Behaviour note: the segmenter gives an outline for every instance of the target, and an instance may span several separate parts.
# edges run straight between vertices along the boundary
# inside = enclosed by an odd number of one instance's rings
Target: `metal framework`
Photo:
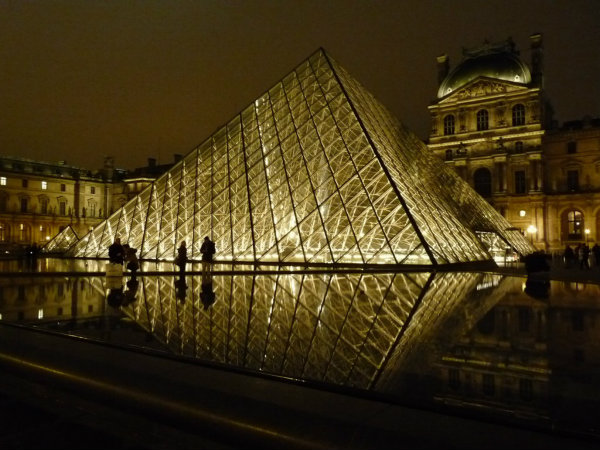
[[[440,265],[491,260],[490,252],[474,232],[479,231],[493,232],[522,255],[534,251],[529,242],[517,232],[511,232],[509,223],[435,156],[382,105],[324,51],[320,49],[190,153],[169,171],[80,240],[68,253],[78,257],[106,257],[108,247],[117,235],[122,242],[140,250],[139,257],[154,260],[172,260],[181,241],[186,241],[192,259],[199,258],[202,239],[208,235],[215,243],[220,261],[282,263]]]

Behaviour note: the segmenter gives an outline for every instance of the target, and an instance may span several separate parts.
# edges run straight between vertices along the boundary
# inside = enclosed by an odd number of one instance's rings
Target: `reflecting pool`
[[[434,272],[398,273],[296,272],[291,270],[249,273],[223,270],[204,277],[200,274],[109,277],[100,275],[23,272],[0,278],[0,310],[1,320],[131,347],[150,349],[225,367],[285,377],[353,394],[372,395],[398,403],[458,414],[600,436],[596,415],[600,404],[600,289],[599,285],[530,279],[493,273]]]

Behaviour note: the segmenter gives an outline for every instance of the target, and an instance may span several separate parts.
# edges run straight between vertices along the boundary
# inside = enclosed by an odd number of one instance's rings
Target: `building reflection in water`
[[[370,274],[279,273],[218,275],[203,280],[201,275],[140,277],[136,280],[126,277],[114,280],[100,276],[0,279],[0,312],[3,321],[24,323],[126,344],[146,345],[183,356],[294,378],[373,391],[396,400],[422,405],[465,409],[523,420],[549,421],[562,426],[596,432],[595,412],[600,405],[597,372],[600,363],[600,286],[560,282],[536,285],[522,278],[476,273],[390,273]]]

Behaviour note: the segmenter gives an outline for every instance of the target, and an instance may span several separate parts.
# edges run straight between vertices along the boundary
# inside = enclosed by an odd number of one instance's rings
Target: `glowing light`
[[[521,217],[525,217],[526,215],[526,211],[524,210],[520,210],[519,212],[519,216]]]

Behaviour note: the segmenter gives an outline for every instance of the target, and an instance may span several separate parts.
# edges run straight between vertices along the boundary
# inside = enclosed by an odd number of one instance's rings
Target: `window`
[[[514,172],[515,178],[515,193],[519,194],[523,194],[526,193],[526,182],[525,171],[523,170],[519,170]]]
[[[66,190],[66,186],[65,184],[61,184],[60,187],[61,192],[65,192]]]
[[[7,211],[8,201],[8,194],[2,193],[0,193],[0,212],[5,212]]]
[[[475,171],[474,176],[474,188],[480,195],[485,196],[491,196],[492,187],[491,172],[486,168],[480,168]]]
[[[90,187],[90,192],[91,194],[95,194],[95,187],[93,186]]]
[[[28,199],[26,198],[21,198],[20,201],[20,212],[23,213],[27,213],[28,207]]]
[[[524,105],[520,104],[516,104],[512,109],[512,125],[515,126],[525,125],[525,109]]]
[[[458,369],[449,369],[448,374],[448,386],[452,389],[457,391],[460,387],[460,373]]]
[[[571,141],[567,143],[567,153],[572,154],[576,153],[577,151],[577,142],[575,141]]]
[[[64,216],[65,214],[66,216],[66,202],[62,201],[59,204],[59,214]]]
[[[447,161],[449,161],[453,159],[453,151],[450,149],[449,149],[445,151],[445,157]]]
[[[481,110],[476,113],[477,124],[477,131],[489,130],[489,114],[487,110]]]
[[[526,307],[518,307],[518,317],[519,331],[525,333],[530,332],[531,320],[531,310]]]
[[[493,374],[483,374],[482,383],[482,390],[485,395],[489,396],[493,396],[495,393],[495,379]]]
[[[579,173],[578,170],[568,170],[567,173],[567,189],[570,191],[578,191],[579,189],[579,176],[578,178]]]
[[[23,179],[22,182],[22,187],[27,188],[28,186],[28,181],[27,179]]]
[[[532,380],[528,379],[522,379],[524,378],[520,379],[519,380],[519,395],[521,399],[527,401],[531,401],[533,398],[533,385]]]
[[[522,141],[519,141],[515,142],[515,152],[517,153],[519,153],[523,152],[523,143]]]
[[[455,119],[453,115],[449,115],[444,118],[444,135],[453,135],[455,132]]]
[[[41,184],[41,188],[42,190],[46,190],[47,188],[47,183],[46,181],[42,181]]]
[[[583,235],[583,216],[581,212],[576,210],[568,211],[567,217],[567,221],[568,239],[573,240],[577,240],[582,239]]]
[[[7,178],[3,176],[1,177],[0,178],[0,185],[6,185],[7,183]]]
[[[7,238],[5,226],[1,224],[0,225],[0,242],[6,242]]]
[[[44,198],[40,199],[40,210],[41,214],[47,214],[48,212],[48,200],[47,198]]]

